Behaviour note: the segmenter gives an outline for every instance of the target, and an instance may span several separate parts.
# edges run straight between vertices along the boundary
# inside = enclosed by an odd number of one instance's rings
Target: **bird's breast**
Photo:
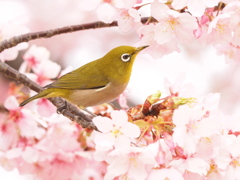
[[[74,90],[72,91],[67,99],[69,101],[80,106],[86,107],[93,106],[101,104],[112,101],[113,100],[119,96],[125,89],[127,85],[128,84],[119,84],[109,83],[104,87],[96,89],[77,90]]]

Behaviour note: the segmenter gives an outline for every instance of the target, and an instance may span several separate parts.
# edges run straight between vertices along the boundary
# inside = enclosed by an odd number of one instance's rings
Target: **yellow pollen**
[[[212,143],[212,140],[208,137],[206,137],[204,138],[206,142]]]
[[[131,153],[129,156],[129,162],[130,162],[132,166],[137,167],[138,165],[137,159],[136,158],[136,154],[135,153]]]
[[[170,30],[174,30],[176,25],[178,25],[179,24],[177,20],[173,18],[170,19],[170,21],[169,19],[167,23],[168,25],[167,29]]]
[[[216,164],[210,164],[210,167],[208,171],[207,176],[208,176],[212,173],[218,173],[217,167]]]
[[[225,33],[226,32],[227,24],[222,22],[223,23],[219,23],[218,22],[217,27],[216,29],[218,34],[220,34],[220,35]]]
[[[231,60],[233,58],[234,54],[233,50],[230,50],[225,52],[226,56],[228,56]]]
[[[236,166],[240,167],[240,162],[236,159],[234,159],[231,164],[235,167],[238,167]]]
[[[114,137],[118,137],[121,133],[122,134],[120,130],[118,129],[113,129],[111,132]]]

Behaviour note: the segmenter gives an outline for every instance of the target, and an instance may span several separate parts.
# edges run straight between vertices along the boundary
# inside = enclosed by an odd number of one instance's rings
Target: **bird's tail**
[[[21,103],[20,104],[19,106],[21,107],[34,100],[40,98],[48,98],[48,96],[49,92],[45,90],[27,99]]]

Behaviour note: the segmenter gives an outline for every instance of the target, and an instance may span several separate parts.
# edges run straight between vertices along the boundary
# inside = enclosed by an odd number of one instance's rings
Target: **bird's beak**
[[[149,45],[145,46],[142,46],[137,48],[137,52],[139,52],[144,49],[150,46],[147,46]]]

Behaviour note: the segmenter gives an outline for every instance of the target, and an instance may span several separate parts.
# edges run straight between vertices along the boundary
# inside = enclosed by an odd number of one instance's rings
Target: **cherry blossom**
[[[177,95],[181,97],[194,97],[195,93],[195,90],[192,84],[190,83],[184,83],[185,77],[186,76],[183,72],[182,74],[179,74],[179,75],[175,80],[173,83],[166,79],[164,81],[165,88],[168,93],[169,90],[169,95]]]
[[[189,42],[195,38],[193,33],[195,29],[199,26],[197,24],[196,19],[187,13],[180,13],[172,10],[165,4],[160,2],[154,1],[151,6],[151,13],[154,18],[158,20],[158,23],[155,25],[151,25],[143,27],[144,28],[139,29],[139,33],[141,36],[141,44],[146,43],[151,44],[152,49],[155,47],[161,53],[157,53],[161,56],[162,51],[165,55],[174,51],[179,51],[178,44],[181,43],[185,44]],[[186,26],[186,21],[188,23]]]
[[[183,105],[178,108],[174,113],[173,118],[173,122],[176,126],[174,129],[173,139],[175,143],[177,143],[179,146],[184,147],[184,152],[187,154],[191,154],[196,152],[196,146],[199,141],[201,137],[206,137],[218,132],[220,128],[219,126],[216,126],[216,123],[221,124],[217,121],[220,120],[221,114],[217,111],[208,112],[206,108],[205,110],[202,106],[198,106],[190,107],[190,105]],[[181,138],[184,137],[186,138]]]
[[[32,45],[27,51],[24,55],[23,58],[24,62],[22,63],[19,71],[22,72],[26,72],[30,70],[28,69],[36,69],[40,66],[43,61],[50,60],[50,53],[46,48],[42,47],[37,47],[36,45]]]
[[[232,37],[232,32],[229,26],[230,20],[230,15],[228,14],[223,14],[219,15],[215,18],[213,20],[209,25],[208,33],[212,36],[212,40],[216,43],[220,43],[224,44],[225,43],[229,43],[231,41]]]
[[[122,30],[123,32],[127,32],[131,30],[132,30],[135,24],[136,23],[140,22],[140,16],[137,10],[132,8],[128,10],[122,10],[118,19],[118,25],[121,31]]]
[[[230,44],[226,44],[224,45],[217,45],[216,48],[218,54],[220,55],[224,54],[222,55],[225,55],[225,59],[227,63],[232,63],[237,62],[239,61],[240,49]]]
[[[155,27],[155,39],[159,44],[163,44],[169,41],[174,40],[183,43],[187,43],[191,41],[194,36],[193,35],[193,30],[197,29],[197,26],[196,19],[187,13],[179,13],[175,11],[169,9],[168,6],[162,3],[158,2],[154,2],[152,5],[152,13],[153,17],[157,19],[159,22]],[[186,22],[188,22],[188,25],[186,25]],[[160,11],[161,13],[158,12]]]
[[[182,173],[187,170],[188,171],[193,172],[191,173],[196,173],[202,176],[206,175],[208,171],[209,167],[209,164],[202,159],[193,157],[189,157],[186,159],[181,159],[173,160],[171,163],[171,165],[177,169]]]
[[[10,111],[9,115],[9,119],[18,125],[19,129],[21,135],[27,137],[33,137],[38,138],[42,137],[44,131],[43,129],[39,129],[38,126],[37,122],[32,119],[37,118],[32,112],[27,109],[23,108],[20,108],[18,103],[15,97],[13,96],[9,96],[7,100],[5,101],[4,106]]]
[[[9,23],[0,24],[0,42],[4,40],[8,39],[14,36],[26,33],[29,31],[28,28],[22,25],[13,23],[11,22],[7,22]],[[28,44],[26,43],[21,43],[16,46],[9,49],[7,49],[0,53],[0,60],[4,62],[4,61],[9,60],[13,60],[17,58],[18,54],[19,51],[22,50],[26,49],[28,46]]]
[[[129,106],[127,104],[127,94],[125,90],[118,98],[118,102],[122,109],[129,108]]]
[[[45,86],[51,83],[52,81],[51,79],[57,78],[60,72],[61,66],[56,63],[49,60],[48,60],[41,62],[41,64],[33,69],[34,70],[34,74],[32,73],[26,73],[27,76],[34,81],[43,86]]]
[[[172,180],[178,179],[179,180],[184,180],[184,178],[180,172],[173,168],[168,168],[170,169],[165,168],[163,169],[159,169],[153,170],[150,174],[148,178],[148,180],[163,180],[167,179]]]
[[[153,167],[155,164],[155,160],[148,151],[137,147],[129,147],[125,148],[119,148],[109,153],[108,156],[109,156],[107,161],[110,165],[107,167],[108,171],[103,179],[108,180],[115,179],[113,178],[119,176],[122,178],[137,179],[144,180],[147,176],[147,172],[146,167],[148,166]]]
[[[212,7],[216,6],[219,2],[219,0],[214,0],[210,1],[204,0],[173,0],[172,6],[177,9],[181,9],[187,6],[190,13],[194,16],[195,16],[199,17],[203,15],[206,8]]]
[[[128,118],[127,114],[123,111],[113,111],[111,114],[112,119],[110,119],[106,117],[95,117],[93,120],[97,127],[102,133],[97,133],[95,137],[94,141],[97,147],[102,147],[106,148],[106,150],[112,149],[114,147],[126,147],[130,146],[131,140],[131,139],[136,138],[140,135],[140,131],[138,127],[138,126],[135,125],[129,122],[128,123]]]
[[[233,136],[231,137],[232,141],[232,144],[228,147],[229,149],[230,156],[228,157],[231,157],[231,161],[228,166],[226,170],[225,179],[240,179],[240,168],[239,164],[240,160],[239,145],[240,141],[240,136]]]

